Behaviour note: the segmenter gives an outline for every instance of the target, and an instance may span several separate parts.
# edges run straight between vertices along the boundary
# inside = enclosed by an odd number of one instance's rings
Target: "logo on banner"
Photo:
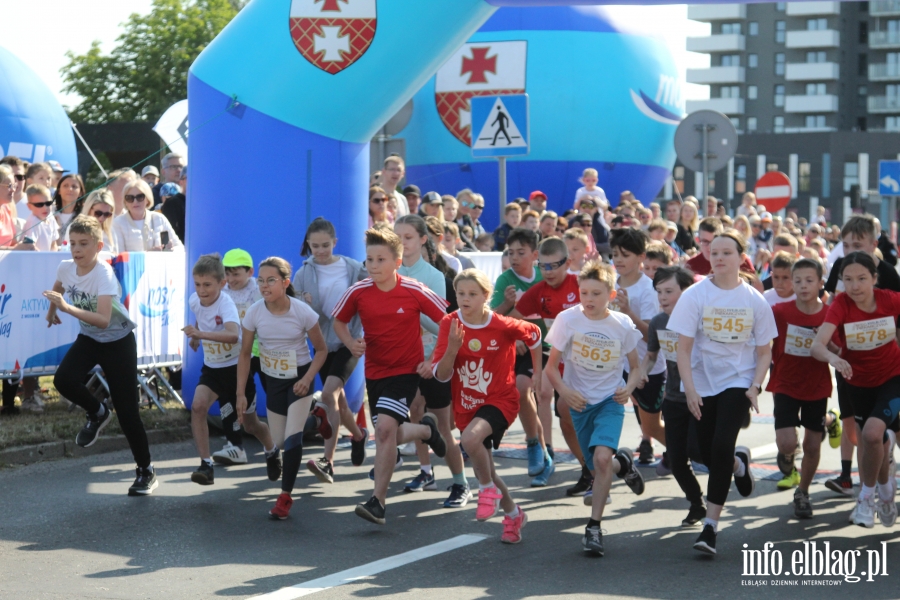
[[[471,116],[470,99],[475,96],[488,96],[524,93],[527,56],[527,41],[505,41],[498,42],[466,43],[437,72],[435,86],[435,101],[439,115],[446,128],[461,142],[469,147],[471,136]]]
[[[161,318],[163,326],[167,326],[169,318],[169,305],[172,294],[172,282],[170,281],[168,286],[148,287],[146,290],[146,301],[139,303],[139,310],[141,315],[148,318]]]
[[[653,120],[664,124],[677,126],[681,122],[684,111],[684,98],[682,86],[674,77],[661,74],[655,96],[651,97],[642,90],[629,90],[633,103],[643,115]]]
[[[296,48],[311,63],[329,74],[335,74],[347,68],[355,62],[367,51],[375,36],[377,22],[376,15],[376,0],[292,0],[290,14],[290,32]]]
[[[11,321],[7,312],[7,307],[9,302],[12,298],[12,294],[8,292],[5,284],[0,284],[0,337],[9,338],[11,333]]]

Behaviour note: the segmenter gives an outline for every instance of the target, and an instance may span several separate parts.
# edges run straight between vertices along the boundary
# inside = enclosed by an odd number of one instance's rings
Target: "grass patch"
[[[0,449],[65,440],[73,441],[85,422],[85,411],[78,407],[69,410],[68,403],[61,401],[58,393],[52,385],[52,377],[40,378],[40,387],[47,390],[43,414],[34,414],[23,411],[19,415],[3,418],[0,422]],[[145,428],[150,430],[179,428],[189,424],[190,415],[181,404],[173,400],[162,403],[167,411],[164,415],[155,406],[151,409],[142,408],[140,412]],[[123,434],[115,417],[104,430],[103,437]]]

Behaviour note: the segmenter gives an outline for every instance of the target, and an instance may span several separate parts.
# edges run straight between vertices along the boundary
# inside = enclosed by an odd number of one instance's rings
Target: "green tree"
[[[96,40],[84,55],[67,54],[68,64],[61,69],[65,92],[79,95],[83,100],[68,112],[71,119],[80,123],[96,123],[146,121],[155,122],[170,105],[187,97],[187,75],[190,66],[199,54],[231,20],[247,0],[153,0],[152,11],[147,15],[132,14],[124,25],[124,31],[117,39],[117,45],[109,55],[103,55]]]

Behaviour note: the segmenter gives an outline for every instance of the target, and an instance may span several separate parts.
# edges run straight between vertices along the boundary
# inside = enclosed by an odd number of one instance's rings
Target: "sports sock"
[[[422,471],[429,475],[432,475],[432,465],[428,464],[429,465],[421,465],[420,467]]]
[[[511,518],[515,518],[519,516],[520,512],[518,505],[517,504],[513,510],[513,511],[508,512],[504,511],[506,515],[510,517]]]
[[[875,489],[874,485],[871,487],[864,484],[861,485],[861,490],[859,494],[859,499],[865,499],[870,498],[874,495]]]
[[[538,444],[539,442],[538,438],[533,438],[529,439],[526,439],[526,445],[529,447],[533,446]]]
[[[851,476],[851,472],[852,460],[841,460],[841,478],[848,478]]]
[[[746,467],[745,463],[741,460],[737,458],[738,467],[735,469],[734,474],[735,477],[743,477],[746,473]]]
[[[265,449],[265,455],[267,459],[276,453],[277,453],[278,449],[277,445],[272,445],[274,446],[270,449]]]
[[[589,528],[594,527],[598,527],[600,526],[600,522],[599,520],[589,519],[587,526]]]
[[[213,460],[211,460],[210,458],[209,458],[202,459],[202,461],[209,466],[213,466]]]
[[[108,410],[109,410],[101,401],[100,407],[96,413],[92,416],[96,419],[99,420],[105,417]]]
[[[715,533],[716,531],[717,534],[718,525],[718,521],[709,518],[705,518],[703,522],[704,526],[708,525],[712,527]]]
[[[460,472],[462,473],[452,475],[453,479],[453,483],[467,487],[468,487],[468,483],[464,472]]]
[[[479,482],[479,490],[480,492],[488,489],[495,488],[495,486],[493,482],[490,483],[486,485],[484,485]]]
[[[893,489],[889,481],[885,483],[877,483],[876,488],[878,496],[882,501],[889,500],[893,499]]]

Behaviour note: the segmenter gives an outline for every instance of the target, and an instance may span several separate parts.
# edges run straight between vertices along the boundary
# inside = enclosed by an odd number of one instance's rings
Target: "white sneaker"
[[[868,528],[874,527],[874,519],[875,509],[874,496],[869,497],[864,499],[860,497],[857,500],[857,505],[855,511],[855,515],[852,515],[851,523]]]
[[[40,399],[36,396],[32,396],[23,400],[21,404],[21,409],[35,414],[40,414],[44,412],[44,408],[43,404]]]
[[[409,442],[405,444],[398,447],[400,454],[404,456],[415,456],[417,453],[416,446],[415,442]]]
[[[221,450],[212,454],[212,458],[216,463],[228,465],[242,464],[246,464],[248,461],[247,455],[244,449],[234,446],[229,442],[226,443]]]

